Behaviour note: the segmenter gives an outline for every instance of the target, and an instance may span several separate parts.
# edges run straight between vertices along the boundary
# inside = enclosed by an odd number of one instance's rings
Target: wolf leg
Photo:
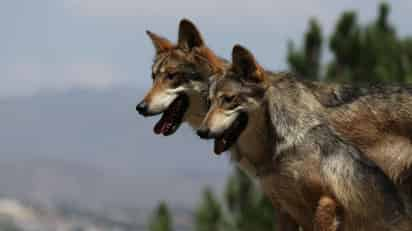
[[[334,231],[338,230],[337,209],[337,204],[335,200],[330,197],[326,196],[324,196],[320,198],[317,209],[316,210],[314,222],[314,231]]]

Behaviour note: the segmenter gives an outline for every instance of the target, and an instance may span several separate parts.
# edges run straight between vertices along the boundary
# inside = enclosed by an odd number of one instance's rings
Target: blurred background
[[[145,119],[137,115],[134,108],[151,84],[150,71],[154,50],[145,33],[147,29],[176,41],[178,21],[184,17],[193,21],[201,31],[208,45],[220,56],[228,58],[233,44],[241,43],[251,50],[263,66],[272,70],[292,70],[314,80],[364,83],[369,82],[410,82],[412,78],[412,30],[410,24],[411,1],[394,0],[387,3],[369,0],[361,1],[350,0],[338,1],[317,0],[299,1],[248,0],[206,1],[180,0],[173,1],[149,0],[15,0],[0,2],[0,231],[104,231],[149,230],[153,231],[190,230],[274,230],[273,211],[252,180],[235,168],[228,158],[212,155],[212,144],[197,138],[189,127],[185,127],[169,138],[155,136],[151,130],[155,119]]]

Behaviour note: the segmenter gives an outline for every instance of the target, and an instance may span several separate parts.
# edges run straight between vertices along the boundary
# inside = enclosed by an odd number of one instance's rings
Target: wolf
[[[156,54],[152,68],[152,73],[153,85],[144,98],[136,107],[137,111],[144,116],[150,116],[162,114],[161,118],[154,127],[155,134],[162,134],[166,136],[173,134],[179,127],[182,122],[188,122],[192,127],[197,128],[203,119],[207,111],[207,103],[206,98],[202,95],[207,91],[210,78],[223,70],[226,63],[223,59],[219,58],[206,46],[200,33],[191,21],[184,19],[180,22],[179,29],[178,41],[176,45],[164,38],[152,32],[147,31],[148,36],[150,37],[156,50]]]
[[[256,61],[253,55],[244,47],[237,45],[233,49],[231,67],[226,70],[224,74],[216,79],[209,88],[209,99],[212,104],[197,134],[202,138],[214,139],[214,152],[221,153],[235,146],[241,150],[245,150],[246,157],[261,173],[259,179],[265,192],[271,199],[273,204],[277,205],[306,230],[412,230],[411,219],[407,213],[405,204],[394,183],[375,163],[364,157],[362,152],[355,146],[340,137],[329,123],[327,110],[313,91],[305,84],[287,76],[269,77],[267,73]]]
[[[156,51],[156,53],[152,67],[152,75],[153,85],[142,100],[137,104],[136,109],[142,116],[151,116],[162,114],[161,118],[154,127],[154,133],[168,136],[173,134],[177,131],[181,124],[185,122],[195,129],[199,128],[208,110],[209,105],[208,98],[209,85],[216,76],[220,76],[229,66],[229,62],[226,60],[217,56],[211,49],[207,47],[201,34],[195,25],[190,21],[186,19],[182,19],[179,24],[178,41],[175,45],[167,39],[152,32],[148,31],[146,32],[152,41]],[[248,159],[244,158],[245,154],[241,152],[234,147],[230,151],[230,158],[235,162],[250,175],[257,175],[256,171]],[[296,222],[286,213],[279,211],[274,219],[279,220],[278,229],[284,231],[298,231],[299,228]]]

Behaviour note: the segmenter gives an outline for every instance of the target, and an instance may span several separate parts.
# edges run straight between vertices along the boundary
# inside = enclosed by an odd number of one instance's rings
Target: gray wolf
[[[216,153],[224,152],[234,146],[243,153],[261,174],[259,178],[265,192],[271,199],[273,203],[306,230],[412,230],[412,224],[405,207],[406,201],[400,196],[396,186],[375,163],[364,157],[362,152],[355,146],[340,137],[329,123],[328,112],[311,89],[305,84],[287,76],[271,77],[259,66],[251,53],[240,45],[233,48],[232,59],[232,66],[213,82],[209,90],[210,108],[198,133],[203,138],[214,139],[214,149]]]

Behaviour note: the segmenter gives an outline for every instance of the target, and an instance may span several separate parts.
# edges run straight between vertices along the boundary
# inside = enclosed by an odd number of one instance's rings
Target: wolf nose
[[[200,128],[197,130],[197,134],[200,138],[207,139],[211,138],[210,136],[210,132],[208,128]]]
[[[148,114],[148,108],[147,104],[143,101],[141,101],[136,107],[137,112],[142,115],[145,116]]]

